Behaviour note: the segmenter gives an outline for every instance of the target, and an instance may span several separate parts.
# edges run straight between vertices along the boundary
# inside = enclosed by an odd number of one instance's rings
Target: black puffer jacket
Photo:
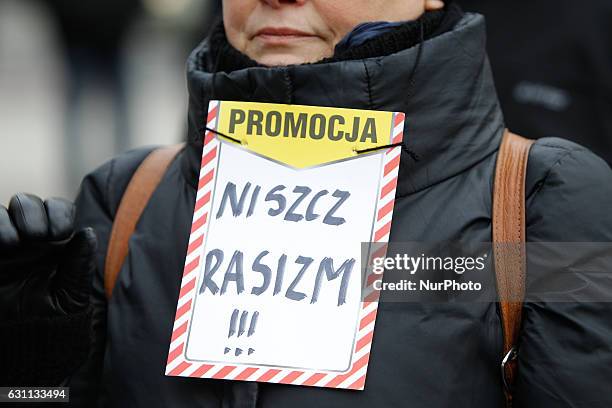
[[[73,380],[71,397],[74,405],[114,407],[207,407],[311,408],[412,407],[417,408],[502,407],[503,395],[499,369],[502,341],[499,313],[496,303],[431,304],[413,303],[384,303],[380,305],[365,392],[359,392],[294,386],[165,377],[164,372],[195,198],[206,108],[211,98],[400,111],[406,113],[406,151],[402,157],[391,241],[463,241],[486,242],[491,240],[492,178],[504,125],[486,56],[484,19],[468,13],[451,30],[426,40],[413,86],[408,85],[418,52],[417,45],[382,57],[329,61],[317,64],[272,68],[255,67],[211,74],[219,62],[207,42],[194,52],[187,65],[190,96],[189,145],[171,166],[149,204],[130,242],[130,253],[121,272],[111,302],[105,302],[102,278],[103,264],[112,222],[127,182],[149,150],[132,151],[113,160],[85,178],[78,201],[80,226],[94,226],[100,237],[99,266],[94,298],[97,309],[95,356]],[[526,303],[517,394],[519,408],[564,407],[610,408],[612,401],[608,388],[612,373],[612,303]],[[612,241],[612,173],[606,163],[580,146],[558,139],[541,139],[532,148],[528,169],[527,192],[528,241]],[[591,283],[612,294],[610,279]],[[534,272],[529,275],[528,284],[547,278]]]

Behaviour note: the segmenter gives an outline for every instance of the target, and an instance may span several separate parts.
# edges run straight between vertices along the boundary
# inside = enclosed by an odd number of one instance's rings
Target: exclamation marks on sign
[[[235,337],[239,338],[246,334],[247,338],[252,336],[255,332],[259,315],[258,311],[252,312],[249,323],[249,311],[243,311],[240,313],[239,309],[234,309],[231,315],[228,334],[228,339]],[[234,356],[239,356],[244,353],[244,349],[236,347],[234,351]],[[252,348],[246,348],[247,355],[253,354],[255,350]],[[232,349],[229,347],[225,347],[224,354],[230,353]]]

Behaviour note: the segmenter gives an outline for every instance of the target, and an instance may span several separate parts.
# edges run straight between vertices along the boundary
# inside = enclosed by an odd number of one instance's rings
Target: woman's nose
[[[308,0],[261,0],[265,3],[274,8],[279,8],[283,6],[284,5],[302,5]]]

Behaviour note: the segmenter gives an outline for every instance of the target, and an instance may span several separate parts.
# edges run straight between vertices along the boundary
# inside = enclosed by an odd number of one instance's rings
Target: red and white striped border
[[[201,258],[202,249],[205,239],[205,233],[207,229],[212,202],[212,190],[213,190],[219,145],[219,141],[211,131],[206,131],[204,139],[200,175],[189,242],[178,300],[166,369],[166,375],[173,376],[201,377],[213,366],[191,363],[185,359],[185,349],[192,308],[196,293],[196,285]],[[206,123],[208,128],[216,130],[220,105],[218,101],[210,101],[209,110]]]
[[[303,370],[274,369],[243,365],[204,364],[186,360],[185,350],[192,305],[195,298],[197,275],[211,208],[219,142],[211,131],[207,131],[205,135],[200,176],[192,227],[173,329],[165,375],[172,376],[266,382],[307,386],[312,386],[360,390],[364,389],[378,305],[378,291],[373,290],[371,286],[376,276],[366,275],[367,296],[362,304],[351,368],[344,374]],[[384,256],[390,232],[401,152],[401,147],[392,147],[384,153],[384,166],[372,242],[382,244],[371,256]],[[403,139],[404,113],[394,113],[393,118],[393,131],[391,137],[391,144],[401,143]],[[210,101],[206,127],[216,130],[220,105],[219,101]]]

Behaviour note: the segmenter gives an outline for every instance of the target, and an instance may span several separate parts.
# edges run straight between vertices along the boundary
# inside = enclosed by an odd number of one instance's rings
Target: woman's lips
[[[276,45],[285,44],[293,41],[307,39],[316,37],[316,35],[298,30],[284,27],[278,28],[267,27],[260,30],[256,33],[254,37],[263,41],[269,44]]]

